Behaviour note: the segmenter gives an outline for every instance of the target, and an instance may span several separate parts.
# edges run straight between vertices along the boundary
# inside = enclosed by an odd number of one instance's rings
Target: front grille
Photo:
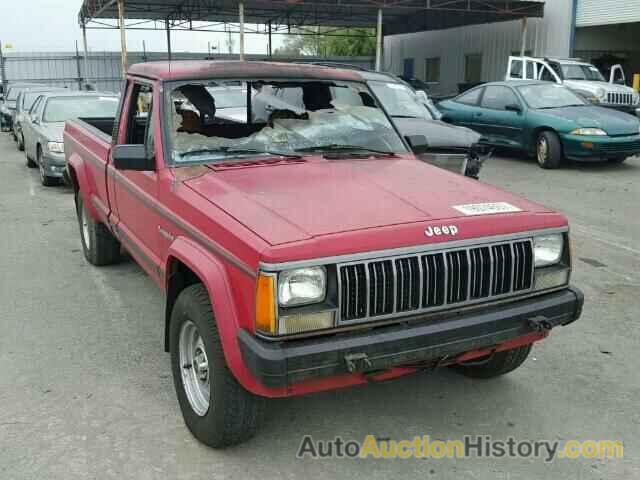
[[[458,306],[462,304],[483,301],[488,299],[524,293],[532,288],[534,267],[532,243],[530,239],[436,252],[344,264],[339,265],[340,322],[345,322],[375,319],[407,313],[413,313],[442,308],[448,305]]]
[[[612,154],[627,154],[631,155],[640,152],[640,141],[628,141],[626,142],[621,142],[603,143],[598,145],[598,150],[605,153]]]
[[[621,93],[609,92],[607,95],[607,103],[611,105],[631,105],[633,102],[633,93]]]

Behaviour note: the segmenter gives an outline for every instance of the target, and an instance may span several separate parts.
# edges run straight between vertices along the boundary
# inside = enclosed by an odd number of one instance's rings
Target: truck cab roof
[[[165,61],[151,62],[132,65],[127,72],[131,75],[162,81],[174,81],[219,78],[254,78],[325,80],[354,81],[363,81],[361,74],[357,70],[341,69],[319,65],[292,63],[252,61],[226,61],[189,60],[185,61]]]

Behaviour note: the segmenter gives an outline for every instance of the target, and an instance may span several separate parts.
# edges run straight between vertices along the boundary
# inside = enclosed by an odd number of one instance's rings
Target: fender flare
[[[76,191],[82,198],[83,203],[89,213],[94,220],[100,220],[100,217],[91,200],[93,194],[87,176],[86,171],[87,165],[80,155],[73,153],[67,160],[67,167],[69,175],[72,180],[74,188]]]
[[[269,389],[256,382],[244,363],[236,335],[241,327],[238,322],[238,314],[233,295],[230,288],[230,280],[227,265],[195,242],[185,237],[177,237],[172,243],[168,250],[165,271],[166,282],[165,291],[169,294],[169,284],[171,276],[171,265],[173,261],[179,261],[189,268],[196,275],[206,288],[210,299],[222,345],[225,359],[228,367],[236,379],[246,390],[259,395],[273,395],[273,389]],[[165,322],[165,341],[168,336],[170,318],[169,303],[167,294],[167,308]]]

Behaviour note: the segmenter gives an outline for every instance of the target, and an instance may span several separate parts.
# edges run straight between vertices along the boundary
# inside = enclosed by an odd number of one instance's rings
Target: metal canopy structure
[[[296,34],[319,35],[316,27],[323,26],[322,36],[343,35],[342,29],[353,27],[375,28],[377,40],[376,68],[381,69],[382,35],[405,33],[447,28],[466,25],[519,19],[523,19],[523,35],[526,35],[526,17],[542,17],[544,13],[544,1],[485,0],[240,0],[83,0],[78,19],[84,35],[86,51],[86,29],[120,29],[122,42],[123,72],[126,68],[126,41],[125,30],[166,30],[168,52],[171,59],[171,30],[240,33],[240,58],[244,57],[244,33],[264,34],[269,36],[268,47],[271,54],[271,34],[289,34],[294,27]]]

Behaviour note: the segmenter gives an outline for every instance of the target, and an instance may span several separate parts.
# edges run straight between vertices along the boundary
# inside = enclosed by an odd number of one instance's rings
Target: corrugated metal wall
[[[578,3],[576,17],[576,25],[579,27],[600,25],[624,23],[640,22],[640,0],[579,0]]]
[[[440,83],[432,86],[433,93],[443,95],[457,92],[458,84],[464,82],[465,55],[482,53],[482,81],[493,81],[503,79],[506,71],[508,56],[514,52],[519,52],[521,43],[521,21],[510,21],[411,34],[387,36],[384,43],[385,68],[398,74],[402,74],[404,58],[415,58],[415,77],[424,79],[425,58],[440,57]],[[535,55],[568,56],[570,47],[572,12],[572,0],[548,0],[545,5],[545,17],[541,19],[528,19],[527,51]]]
[[[5,54],[5,66],[6,78],[7,82],[29,81],[57,86],[79,89],[84,79],[84,60],[82,56],[72,52],[62,53],[30,52]],[[88,59],[88,79],[99,91],[119,91],[121,86],[121,58],[119,52],[90,52]],[[374,61],[373,57],[337,58],[292,58],[274,57],[273,60],[286,61],[312,61],[316,60],[342,62],[368,68],[372,68]],[[164,52],[129,52],[129,64],[147,61],[166,60],[168,55]],[[205,53],[173,53],[173,60],[203,59],[207,57]],[[215,59],[237,59],[236,55],[217,54]],[[265,60],[269,58],[265,55],[249,55],[248,59],[259,60]]]

